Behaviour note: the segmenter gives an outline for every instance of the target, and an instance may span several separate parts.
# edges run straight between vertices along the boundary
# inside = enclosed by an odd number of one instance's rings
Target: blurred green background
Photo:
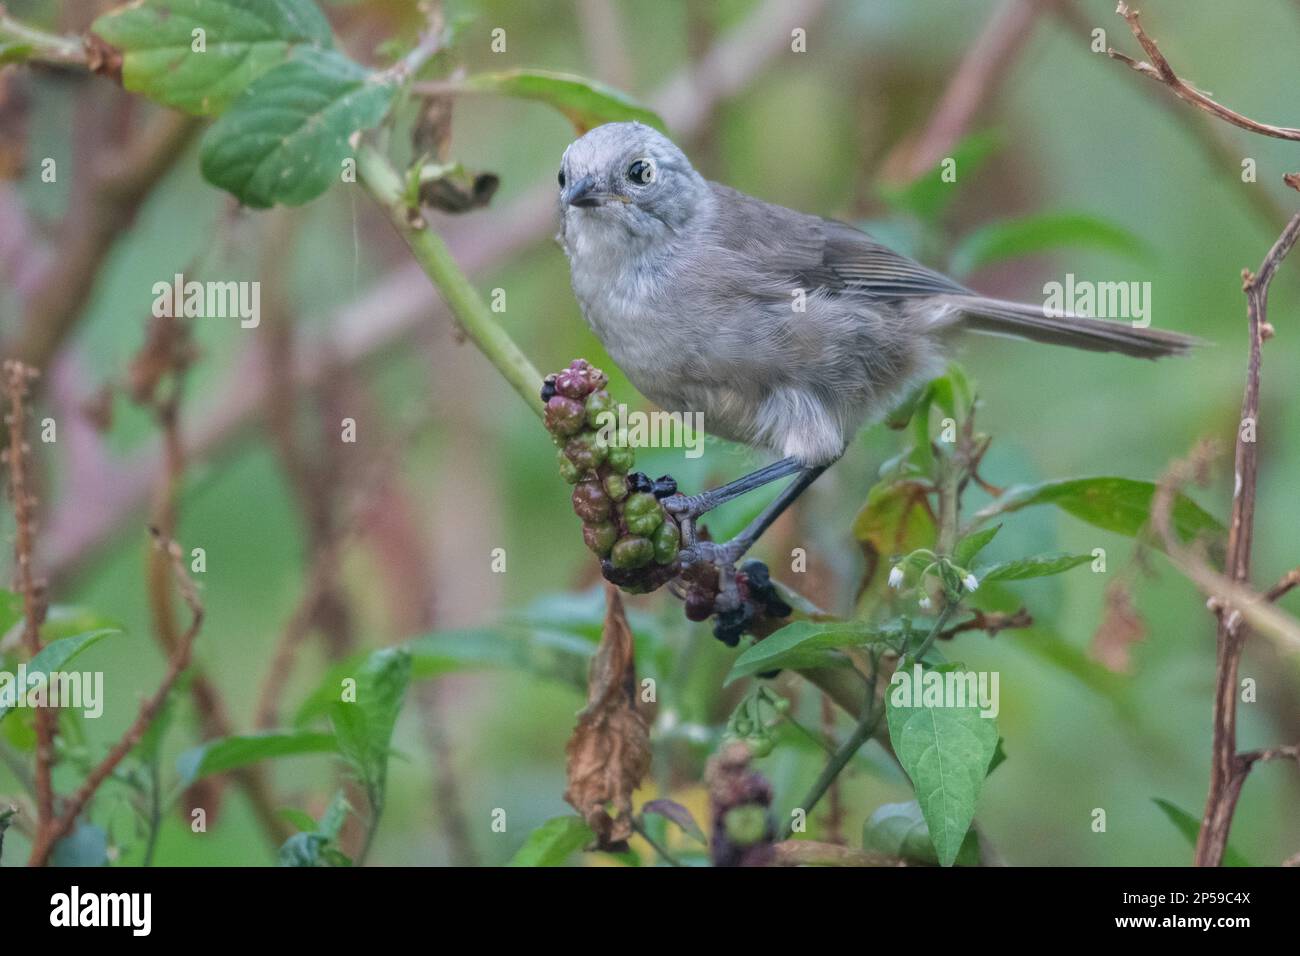
[[[1243,384],[1247,331],[1239,270],[1257,266],[1285,222],[1258,214],[1248,194],[1268,193],[1284,216],[1293,205],[1280,177],[1300,167],[1294,146],[1219,127],[1231,163],[1209,159],[1189,127],[1202,119],[1151,82],[1088,48],[1090,38],[1053,14],[1044,15],[971,132],[992,131],[995,147],[928,233],[878,198],[886,156],[923,127],[965,52],[999,5],[988,0],[833,0],[808,24],[807,53],[780,52],[682,144],[704,174],[776,203],[856,222],[887,220],[880,238],[916,249],[939,268],[962,236],[990,221],[1045,212],[1085,212],[1124,228],[1147,248],[1142,257],[1076,247],[1001,263],[966,277],[980,291],[1034,301],[1052,278],[1151,281],[1154,325],[1200,335],[1212,344],[1189,359],[1153,365],[996,339],[970,340],[959,357],[982,395],[981,428],[996,438],[982,473],[999,486],[1096,473],[1154,479],[1204,435],[1231,446]],[[539,423],[441,313],[354,366],[341,402],[359,423],[358,453],[374,460],[398,446],[380,501],[391,521],[367,521],[343,563],[358,647],[385,646],[426,630],[494,626],[543,602],[546,627],[565,631],[554,607],[599,616],[594,570]],[[1157,555],[1133,586],[1148,632],[1116,694],[1108,697],[1033,652],[1033,636],[964,634],[950,656],[1002,674],[1000,727],[1009,759],[987,782],[977,818],[1002,857],[1016,864],[1180,865],[1192,850],[1151,801],[1159,796],[1199,816],[1207,783],[1214,660],[1213,622],[1196,591]],[[367,198],[342,186],[292,216],[296,240],[283,255],[265,244],[266,214],[233,212],[226,196],[202,181],[192,146],[115,247],[69,350],[70,393],[86,397],[122,374],[143,340],[152,284],[203,261],[203,275],[231,279],[281,277],[303,348],[349,348],[336,316],[408,258]],[[480,863],[504,863],[536,824],[564,812],[564,745],[584,698],[580,688],[521,668],[443,675],[410,695],[395,737],[389,800],[371,862],[402,865],[451,863],[454,827]],[[251,428],[187,470],[176,538],[208,552],[200,584],[208,614],[196,656],[226,697],[235,724],[247,729],[272,650],[307,585],[302,510],[263,431]],[[468,71],[524,66],[569,71],[621,84],[647,102],[664,81],[734,29],[762,29],[755,2],[481,3],[457,42]],[[1289,79],[1300,65],[1300,6],[1275,0],[1151,0],[1143,10],[1148,27],[1181,72],[1241,112],[1274,123],[1296,120]],[[665,594],[629,599],[655,656],[639,667],[660,683],[660,739],[650,789],[704,811],[698,781],[716,729],[736,699],[720,682],[733,656]],[[106,673],[107,713],[87,725],[92,750],[116,738],[163,673],[146,602],[144,516],[127,515],[109,542],[54,578],[54,601],[91,608],[125,627],[78,662]],[[846,613],[862,566],[849,526],[882,462],[897,452],[900,436],[875,426],[757,550],[779,577]],[[553,178],[573,128],[544,106],[484,97],[457,104],[451,155],[502,177],[491,211],[444,222],[457,254],[472,256],[513,228],[499,213]],[[1266,346],[1255,581],[1266,586],[1300,560],[1300,418],[1294,399],[1300,344],[1290,319],[1300,284],[1289,262],[1272,288],[1276,338]],[[506,289],[503,325],[544,372],[583,355],[610,372],[615,396],[634,397],[579,317],[563,256],[546,231],[473,277],[480,290]],[[77,174],[73,132],[88,84],[45,75],[30,80],[30,163],[16,190],[37,220],[57,220]],[[1300,847],[1295,768],[1277,764],[1256,769],[1241,799],[1231,842],[1254,863],[1274,865]],[[192,834],[178,811],[167,815],[156,862],[186,865],[264,864],[275,860],[242,795],[232,788],[206,834]],[[1256,639],[1242,670],[1259,681],[1259,703],[1242,705],[1242,749],[1300,737],[1298,668]],[[1106,576],[1080,572],[1013,586],[1037,619],[1084,655],[1101,615]],[[215,320],[196,324],[203,353],[187,387],[181,430],[239,399],[235,361],[259,334]],[[1013,516],[989,552],[995,559],[1038,551],[1106,549],[1112,574],[1126,564],[1134,543],[1040,508]],[[851,841],[877,805],[911,798],[909,783],[870,745],[844,778],[845,830]],[[365,0],[324,5],[355,56],[367,58],[378,40],[411,29],[409,4]],[[738,475],[758,459],[714,442],[698,462],[670,450],[640,453],[642,471],[674,474],[687,490]],[[278,803],[320,813],[338,772],[328,756],[304,756],[271,765]],[[783,809],[800,799],[822,764],[817,750],[790,745],[761,761]],[[119,399],[107,441],[114,461],[143,463],[157,436],[148,414]],[[1106,30],[1108,45],[1138,52],[1111,0],[1073,3],[1078,23]],[[280,709],[289,714],[325,672],[327,647],[309,638]],[[94,811],[116,845],[139,845],[120,789],[107,786]],[[79,505],[54,453],[42,499],[75,526]],[[1231,465],[1221,461],[1212,484],[1191,494],[1222,520],[1231,491]],[[186,699],[167,740],[167,767],[197,739]],[[51,3],[10,3],[11,13],[49,24],[81,15]],[[626,59],[590,36],[594,8],[611,11]],[[786,677],[806,723],[820,721],[818,694]],[[301,432],[314,440],[325,401],[303,402]],[[36,159],[50,155],[69,173],[42,185]],[[809,573],[790,573],[789,548],[807,548]],[[10,863],[26,854],[26,839],[12,831],[4,849]],[[16,321],[11,290],[0,291],[6,334]],[[461,822],[446,812],[446,782],[458,792]],[[489,51],[491,28],[507,30],[506,53]],[[1258,182],[1242,182],[1240,159],[1257,161]],[[0,796],[18,791],[13,774],[0,767]],[[1092,832],[1092,809],[1106,809],[1107,832]],[[493,809],[507,810],[506,832],[491,829]],[[494,548],[505,548],[506,573],[493,572]]]

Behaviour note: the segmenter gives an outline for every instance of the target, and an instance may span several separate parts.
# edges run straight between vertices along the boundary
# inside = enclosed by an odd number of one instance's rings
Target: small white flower
[[[930,610],[932,605],[931,599],[927,596],[920,599],[918,603],[920,608],[923,610]]]
[[[904,572],[902,566],[894,566],[890,572],[888,580],[889,587],[895,589],[900,589],[904,582]]]
[[[978,579],[976,577],[973,573],[968,573],[962,582],[966,591],[971,592],[976,591],[979,585]]]

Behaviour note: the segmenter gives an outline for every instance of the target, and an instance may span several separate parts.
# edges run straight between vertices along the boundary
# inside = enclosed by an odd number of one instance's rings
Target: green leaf
[[[520,69],[469,76],[460,84],[464,89],[503,95],[546,103],[567,117],[579,133],[609,122],[636,121],[666,132],[665,123],[656,113],[642,106],[618,90],[578,76],[553,72]]]
[[[927,504],[924,488],[916,482],[880,482],[870,489],[866,502],[855,517],[852,526],[852,534],[865,547],[869,547],[873,555],[886,558],[905,554],[934,543],[935,525]]]
[[[1003,738],[999,737],[995,750],[988,769],[987,774],[990,774],[1008,758],[1004,748],[1004,742]]]
[[[411,678],[412,660],[410,651],[403,647],[392,647],[373,652],[364,661],[355,676],[355,700],[351,694],[331,705],[330,715],[340,751],[366,786],[374,803],[383,800],[391,738]]]
[[[735,661],[724,682],[725,686],[745,677],[778,669],[834,666],[847,663],[846,659],[833,652],[839,648],[862,645],[868,642],[870,634],[865,625],[859,623],[795,621],[744,651]]]
[[[879,807],[863,825],[863,848],[913,863],[934,866],[940,862],[919,804],[914,801],[904,803],[886,804]],[[977,866],[979,861],[978,837],[973,830],[968,830],[954,862],[962,866]]]
[[[930,170],[903,186],[882,185],[879,189],[880,197],[894,210],[909,213],[928,223],[937,222],[957,193],[958,185],[971,177],[998,146],[997,138],[988,131],[968,136],[952,150],[949,158],[955,161],[955,181],[945,181],[946,161],[942,161]]]
[[[962,367],[956,363],[950,363],[945,374],[931,381],[930,386],[932,402],[944,412],[958,421],[964,421],[971,413],[974,403],[974,390]]]
[[[1018,580],[1055,575],[1093,560],[1093,556],[1088,554],[1048,553],[993,564],[974,572],[979,582],[1006,580]]]
[[[60,671],[76,657],[85,650],[107,636],[121,632],[117,629],[104,628],[53,641],[45,646],[41,651],[26,664],[26,672],[29,678],[36,673],[44,674],[47,679],[52,672]],[[9,684],[9,689],[0,694],[0,720],[4,719],[16,706],[16,700],[4,703],[11,689],[16,696],[17,688]],[[6,686],[0,683],[0,689]]]
[[[507,865],[513,867],[553,867],[563,865],[572,854],[580,850],[595,839],[595,834],[581,817],[571,815],[550,819],[532,832]]]
[[[914,672],[895,675],[888,692],[887,711],[890,738],[899,760],[910,777],[940,863],[946,866],[954,864],[974,817],[977,801],[997,746],[998,734],[996,719],[982,717],[977,706],[926,706],[915,703],[923,688],[915,686],[909,696],[901,680],[913,678]],[[946,680],[946,674],[959,672],[927,668],[925,680]]]
[[[318,196],[340,177],[343,160],[353,155],[350,137],[379,123],[387,115],[397,88],[381,74],[372,73],[337,53],[301,47],[291,59],[256,79],[204,136],[200,158],[203,175],[208,181],[231,192],[245,205],[263,209],[277,203],[299,206]]]
[[[97,19],[92,30],[123,53],[123,86],[166,105],[199,115],[218,115],[256,78],[285,61],[296,47],[331,48],[332,34],[327,20],[311,0],[145,0],[119,8]],[[194,50],[196,28],[204,31],[205,50]]]
[[[1039,504],[1054,504],[1077,518],[1098,527],[1129,536],[1137,535],[1148,522],[1156,485],[1150,482],[1117,477],[1092,477],[1060,480],[1013,487],[977,514],[974,520],[979,521]],[[1178,495],[1172,509],[1171,524],[1179,538],[1186,542],[1204,533],[1221,534],[1223,529],[1219,522],[1186,496]]]
[[[950,272],[958,276],[964,276],[995,262],[1064,247],[1081,247],[1103,250],[1138,259],[1150,259],[1150,249],[1142,240],[1127,230],[1094,216],[1075,213],[1051,213],[987,224],[966,235],[957,245],[951,257]]]
[[[1198,840],[1201,823],[1196,817],[1173,804],[1160,798],[1152,798],[1154,803],[1194,848]],[[1231,867],[1248,867],[1252,865],[1240,852],[1230,845],[1225,848],[1222,864]]]
[[[960,567],[969,569],[971,562],[979,553],[996,535],[1003,525],[999,524],[976,531],[960,540],[954,548],[952,557],[953,563]]]
[[[177,770],[181,786],[186,786],[203,777],[253,764],[262,760],[295,755],[336,752],[339,748],[333,735],[324,733],[293,731],[267,731],[217,739],[188,750],[177,759]]]

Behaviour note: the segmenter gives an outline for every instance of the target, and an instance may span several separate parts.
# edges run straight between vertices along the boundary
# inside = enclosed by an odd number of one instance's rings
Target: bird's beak
[[[564,204],[582,208],[593,208],[601,205],[610,198],[609,194],[598,189],[596,179],[591,176],[585,176],[570,185],[561,192],[561,199]]]

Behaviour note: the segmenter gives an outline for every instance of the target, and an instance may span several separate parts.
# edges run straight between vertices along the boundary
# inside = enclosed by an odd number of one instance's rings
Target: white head
[[[571,144],[564,153],[558,177],[559,199],[566,232],[590,225],[603,234],[612,226],[617,232],[644,239],[680,231],[710,198],[706,183],[679,148],[653,128],[636,122],[619,122],[596,127]]]

